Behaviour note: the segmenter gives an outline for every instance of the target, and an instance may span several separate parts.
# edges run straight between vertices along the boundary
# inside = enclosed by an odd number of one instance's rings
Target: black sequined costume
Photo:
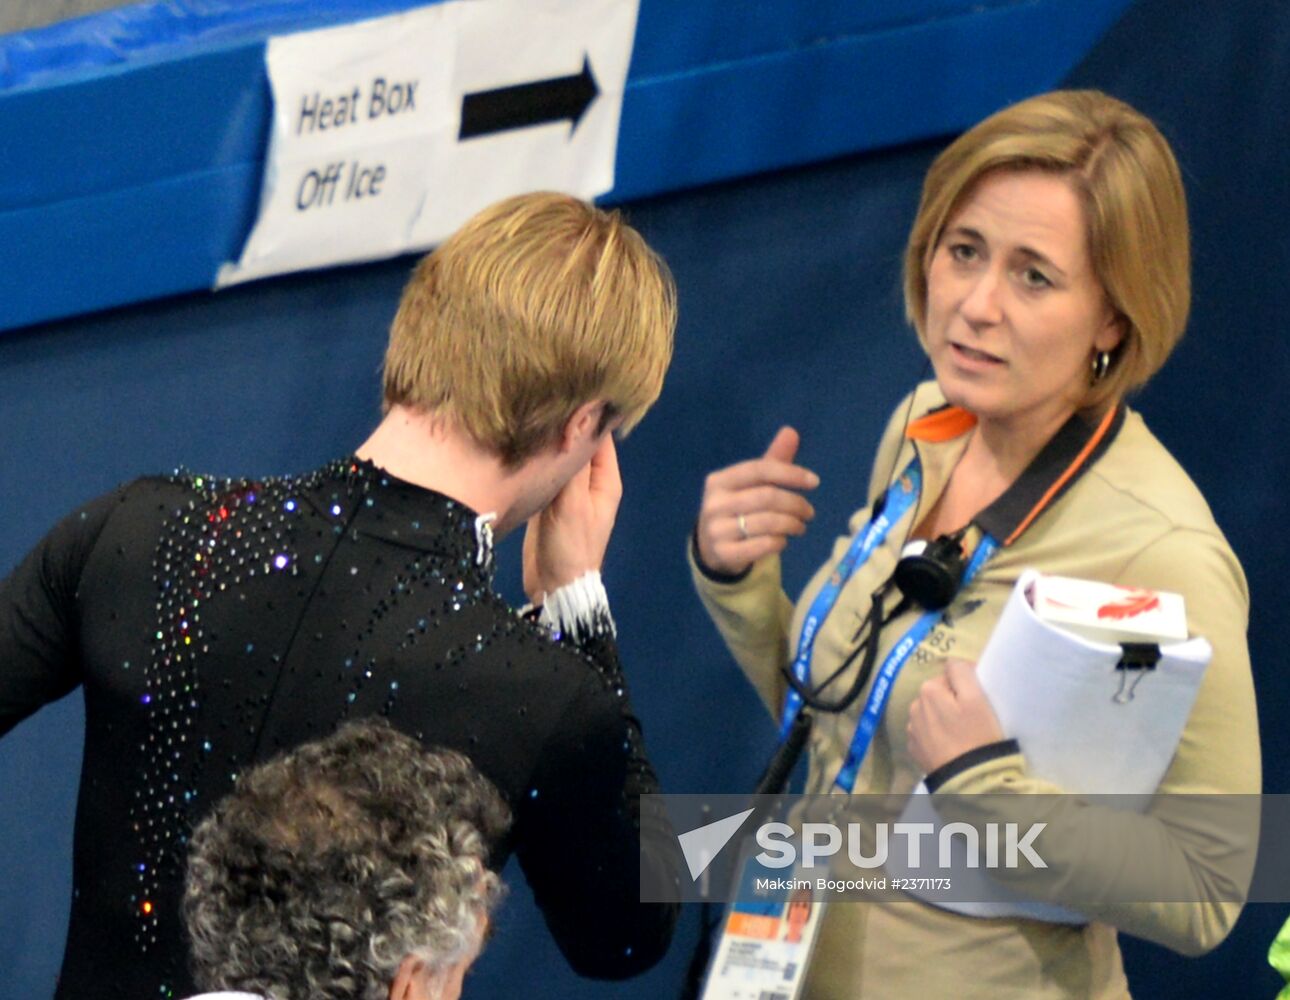
[[[302,478],[230,481],[180,475],[139,480],[95,501],[60,523],[0,586],[0,733],[79,684],[85,688],[86,740],[75,833],[74,900],[58,996],[166,997],[192,994],[178,907],[187,831],[250,764],[329,731],[346,718],[380,713],[425,742],[465,751],[511,801],[516,824],[494,861],[499,867],[514,850],[559,947],[578,972],[602,978],[628,976],[656,962],[670,940],[675,908],[639,905],[638,794],[657,789],[626,694],[608,619],[576,642],[521,618],[492,591],[491,541],[473,511],[445,497],[388,476],[370,464],[346,459]]]

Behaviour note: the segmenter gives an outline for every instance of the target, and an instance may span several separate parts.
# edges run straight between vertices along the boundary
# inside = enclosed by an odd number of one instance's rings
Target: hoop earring
[[[1111,357],[1109,352],[1101,351],[1094,354],[1091,365],[1092,373],[1092,382],[1096,383],[1102,380],[1106,375],[1109,369],[1111,362]]]

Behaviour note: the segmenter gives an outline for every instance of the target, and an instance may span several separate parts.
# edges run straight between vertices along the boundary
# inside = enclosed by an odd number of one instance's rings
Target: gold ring
[[[747,527],[744,514],[739,514],[737,518],[738,527],[743,540],[747,540],[751,537]]]

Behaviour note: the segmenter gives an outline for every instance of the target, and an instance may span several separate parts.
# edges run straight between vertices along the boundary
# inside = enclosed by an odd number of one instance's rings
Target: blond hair
[[[512,197],[481,211],[419,264],[404,291],[392,328],[384,366],[384,401],[443,416],[509,465],[517,465],[557,438],[569,419],[582,404],[603,399],[602,429],[613,416],[622,416],[621,434],[635,426],[658,397],[671,356],[676,316],[676,289],[665,263],[620,216],[559,193],[535,193]]]
[[[1083,407],[1097,409],[1142,385],[1159,370],[1182,335],[1190,306],[1190,250],[1185,198],[1179,169],[1168,143],[1150,120],[1123,102],[1095,90],[1067,90],[1038,95],[1001,110],[964,133],[937,157],[928,172],[903,262],[906,316],[924,340],[930,263],[947,222],[985,174],[997,170],[1040,170],[1066,177],[1082,202],[1092,268],[1112,308],[1122,317],[1124,334],[1105,377],[1090,385]]]

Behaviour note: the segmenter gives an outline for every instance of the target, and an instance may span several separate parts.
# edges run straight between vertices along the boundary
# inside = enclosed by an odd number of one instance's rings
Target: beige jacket
[[[1132,410],[1109,449],[1012,544],[999,550],[948,608],[942,620],[904,665],[858,778],[854,793],[906,793],[923,777],[905,746],[909,707],[923,681],[941,672],[946,655],[977,660],[1016,580],[1024,569],[1179,592],[1185,597],[1191,631],[1210,639],[1215,653],[1161,792],[1258,793],[1261,783],[1257,720],[1246,638],[1248,595],[1243,572],[1195,485]],[[1133,836],[1149,838],[1153,854],[1191,878],[1197,903],[1112,903],[1082,907],[1091,922],[1083,927],[1017,919],[968,918],[916,902],[890,904],[834,903],[828,910],[806,990],[810,998],[902,998],[913,996],[1064,998],[1120,998],[1129,996],[1115,935],[1118,929],[1190,955],[1216,947],[1234,924],[1240,906],[1231,902],[1231,855],[1249,856],[1250,844],[1220,844],[1196,835],[1166,807],[1136,821]],[[893,527],[885,542],[848,582],[816,638],[811,677],[817,684],[844,659],[873,590],[892,573],[902,541],[940,495],[969,437],[967,420],[917,419],[945,403],[933,382],[916,389],[914,420],[902,437],[905,403],[893,414],[874,461],[869,500],[886,489],[889,470],[902,470],[917,448],[925,480],[918,507]],[[778,557],[764,558],[738,583],[714,582],[690,560],[696,589],[734,657],[777,719],[787,688],[779,669],[791,660],[804,613],[851,539],[838,538],[830,561],[815,574],[795,608],[782,589]],[[1115,823],[1092,813],[1057,859],[1081,879],[1114,881],[1124,876]],[[867,689],[845,715],[817,715],[810,748],[809,792],[827,792],[849,747]],[[962,771],[941,787],[940,792],[1061,791],[1028,775],[1023,750]],[[914,609],[882,630],[878,663],[920,612]],[[867,522],[868,504],[847,526],[852,533]],[[830,695],[847,690],[850,675],[833,683]]]

